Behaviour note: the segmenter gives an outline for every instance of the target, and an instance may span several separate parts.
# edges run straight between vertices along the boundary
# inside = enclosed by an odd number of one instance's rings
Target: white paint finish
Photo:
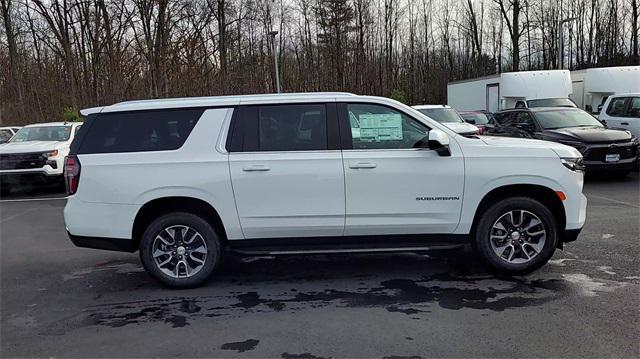
[[[586,199],[582,194],[582,174],[569,171],[561,163],[559,157],[576,157],[581,155],[571,147],[550,142],[496,137],[465,138],[413,109],[390,99],[344,94],[300,94],[288,96],[251,96],[139,102],[107,107],[112,111],[125,109],[162,108],[179,106],[214,106],[223,103],[282,103],[352,101],[386,105],[405,113],[432,128],[440,129],[450,140],[451,157],[441,157],[431,150],[366,150],[239,153],[227,154],[224,145],[232,112],[231,108],[206,110],[182,148],[172,151],[79,155],[82,169],[78,192],[69,198],[65,212],[65,221],[71,233],[78,235],[130,238],[136,210],[152,199],[171,196],[194,197],[211,204],[221,216],[229,239],[377,234],[445,233],[468,234],[478,205],[485,194],[497,187],[514,184],[535,184],[564,192],[568,196],[564,204],[568,229],[580,228],[585,222]],[[417,197],[457,197],[461,200],[416,200]]]
[[[452,157],[441,157],[435,151],[423,149],[410,150],[348,150],[343,152],[347,203],[345,235],[406,234],[433,233],[451,233],[455,228],[459,220],[464,182],[464,161],[456,143],[451,141]],[[457,200],[416,199],[419,197],[458,197]],[[359,163],[368,163],[375,164],[375,168],[350,168]]]
[[[166,151],[78,155],[81,165],[81,173],[79,186],[75,195],[69,197],[68,206],[81,202],[106,204],[141,205],[158,198],[179,196],[196,198],[206,201],[216,209],[224,223],[228,238],[232,239],[243,238],[237,217],[229,173],[227,154],[222,154],[216,150],[216,140],[224,122],[233,112],[229,109],[212,109],[205,112],[180,150]],[[123,227],[121,231],[131,237],[133,218],[129,221],[111,222],[103,225]],[[67,222],[72,233],[77,235],[78,221],[70,215]],[[96,227],[103,226],[97,222]]]
[[[581,228],[585,222],[587,200],[582,193],[583,181],[583,174],[579,172],[573,172],[564,167],[558,157],[576,157],[581,155],[572,147],[545,141],[514,138],[480,136],[482,140],[462,138],[457,140],[464,153],[466,174],[467,178],[464,193],[464,199],[460,223],[455,233],[460,234],[469,233],[478,206],[484,196],[492,190],[500,187],[515,184],[527,184],[543,186],[555,191],[563,191],[568,198],[563,202],[567,221],[565,229],[574,229]]]
[[[345,209],[344,180],[341,151],[329,151],[266,152],[244,153],[230,153],[229,164],[238,213],[245,238],[297,237],[320,236],[338,236],[343,234]]]
[[[487,110],[487,87],[491,85],[497,85],[500,81],[499,75],[454,83],[449,83],[447,87],[447,104],[459,111],[468,111]],[[499,98],[495,97],[495,105],[498,105]],[[492,88],[498,88],[497,86]]]
[[[449,105],[459,111],[466,111],[483,110],[493,112],[502,109],[513,108],[518,100],[529,100],[551,98],[568,98],[572,91],[572,85],[569,70],[544,70],[542,71],[533,71],[511,72],[493,76],[451,83],[447,85],[448,101]]]
[[[584,82],[582,81],[572,81],[572,94],[568,97],[575,102],[577,107],[583,109],[585,109],[585,105]],[[596,109],[592,107],[593,111],[594,110]]]
[[[68,231],[77,236],[101,237],[112,238],[128,239],[132,238],[132,230],[134,218],[141,206],[142,205],[128,204],[94,203],[85,202],[78,200],[73,200],[71,196],[64,209],[65,225]]]
[[[615,67],[594,68],[583,70],[572,71],[570,74],[573,85],[573,93],[570,97],[577,103],[579,108],[585,109],[587,105],[591,106],[593,112],[597,111],[598,106],[606,96],[628,93],[640,92],[640,66],[621,66]]]
[[[612,116],[607,113],[607,109],[612,101],[617,98],[626,97],[635,97],[640,98],[640,92],[633,93],[626,93],[610,96],[604,104],[600,113],[598,120],[606,122],[607,126],[613,128],[619,128],[627,130],[631,132],[635,137],[640,138],[640,117],[630,117]]]
[[[614,94],[636,92],[640,92],[640,66],[622,66],[620,67],[592,68],[586,70],[585,85],[585,91],[590,92],[607,93]]]
[[[550,98],[567,98],[572,91],[570,75],[569,70],[547,70],[545,71],[529,71],[502,73],[500,77],[500,89],[502,98],[512,97],[515,98],[523,98],[527,100]]]

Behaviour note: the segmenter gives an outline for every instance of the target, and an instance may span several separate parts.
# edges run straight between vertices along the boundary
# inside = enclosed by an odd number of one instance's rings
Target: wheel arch
[[[136,243],[136,247],[138,246],[146,228],[157,218],[162,215],[174,212],[184,212],[193,214],[202,218],[208,222],[220,237],[223,247],[227,243],[227,233],[220,215],[216,209],[208,202],[198,198],[182,196],[170,196],[164,197],[156,198],[145,203],[138,211],[133,222],[132,233],[132,238]]]
[[[477,229],[478,223],[481,216],[488,207],[500,200],[512,197],[519,196],[528,197],[537,200],[550,209],[556,220],[560,231],[563,231],[566,225],[566,216],[564,206],[557,193],[552,188],[537,184],[514,184],[510,185],[505,185],[497,187],[488,192],[482,199],[476,209],[471,227],[470,234],[474,236]],[[562,241],[558,242],[561,246]]]

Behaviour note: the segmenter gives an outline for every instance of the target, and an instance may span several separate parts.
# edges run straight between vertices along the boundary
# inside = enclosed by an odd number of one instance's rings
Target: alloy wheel
[[[493,225],[490,232],[490,241],[491,247],[496,255],[501,259],[512,264],[520,264],[529,262],[538,255],[544,247],[547,235],[545,227],[543,223],[538,216],[526,210],[519,209],[507,212],[500,216]]]
[[[152,255],[155,265],[165,274],[173,278],[187,278],[192,276],[199,272],[204,266],[207,257],[208,249],[204,237],[197,231],[193,228],[185,225],[174,225],[165,228],[158,233],[155,238],[152,245]]]

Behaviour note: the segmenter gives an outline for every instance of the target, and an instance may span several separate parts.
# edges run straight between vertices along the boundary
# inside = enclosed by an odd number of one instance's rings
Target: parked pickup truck
[[[254,255],[328,254],[337,253],[423,251],[471,244],[487,265],[507,274],[523,274],[544,265],[562,244],[575,240],[585,221],[586,199],[583,193],[582,155],[575,148],[551,142],[507,138],[465,137],[405,105],[390,99],[339,93],[310,93],[173,99],[125,102],[81,112],[88,117],[66,160],[65,175],[69,197],[63,214],[70,238],[76,246],[133,252],[139,250],[143,266],[153,276],[168,286],[187,287],[204,283],[226,252]]]
[[[82,124],[81,122],[54,122],[50,123],[41,123],[29,125],[21,128],[14,134],[8,142],[0,145],[0,190],[2,195],[6,195],[15,184],[27,182],[54,183],[63,184],[63,164],[75,135]]]

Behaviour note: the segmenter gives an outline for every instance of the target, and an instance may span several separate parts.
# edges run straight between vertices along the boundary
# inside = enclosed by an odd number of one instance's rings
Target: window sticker
[[[382,141],[397,141],[403,139],[402,124],[402,119],[401,114],[360,114],[360,131],[359,136],[362,141],[373,141],[377,142]]]

